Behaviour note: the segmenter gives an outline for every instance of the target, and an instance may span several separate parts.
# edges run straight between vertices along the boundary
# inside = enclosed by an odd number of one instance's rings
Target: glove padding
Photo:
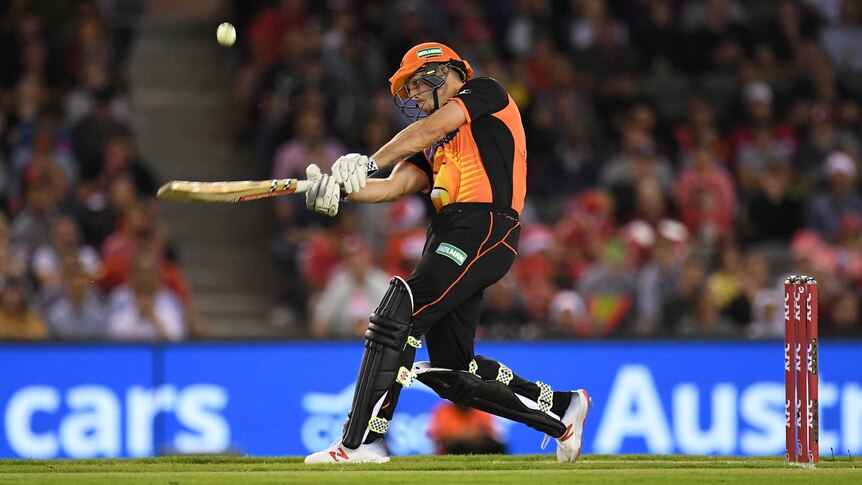
[[[306,193],[306,205],[308,209],[331,217],[337,215],[340,198],[340,186],[329,174],[322,174],[320,168],[315,164],[311,164],[306,169],[307,180],[312,181],[313,185]]]
[[[332,176],[338,184],[342,186],[347,194],[351,194],[360,190],[366,186],[369,167],[369,157],[355,153],[340,156],[332,166]]]

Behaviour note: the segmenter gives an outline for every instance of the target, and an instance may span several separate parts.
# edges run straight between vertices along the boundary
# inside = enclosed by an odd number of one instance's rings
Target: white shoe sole
[[[366,450],[352,450],[353,456],[349,457],[340,446],[337,450],[329,449],[309,455],[304,460],[304,464],[319,464],[334,465],[368,463],[377,463],[381,464],[390,462],[390,456],[368,456],[369,452]],[[360,456],[356,456],[358,451]]]
[[[592,404],[592,400],[586,390],[580,388],[577,392],[581,400],[572,424],[568,427],[564,436],[558,439],[558,462],[575,462],[580,458],[583,441],[583,431],[590,408]],[[562,443],[569,440],[574,440],[578,445],[577,451],[573,459],[566,455]],[[581,405],[585,402],[586,406]]]
[[[359,460],[353,461],[353,460],[334,462],[333,461],[318,463],[310,463],[313,464],[324,464],[339,465],[362,464],[385,464],[390,462],[390,458],[386,458],[367,460]]]
[[[333,465],[369,463],[384,464],[390,462],[390,458],[386,457],[374,459],[358,460],[340,460],[336,462],[332,460],[319,461],[315,460],[310,460],[311,456],[310,456],[305,459],[304,464],[320,464]]]

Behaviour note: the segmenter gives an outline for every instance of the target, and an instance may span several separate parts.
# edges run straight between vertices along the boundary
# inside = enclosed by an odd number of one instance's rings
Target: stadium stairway
[[[232,105],[230,97],[232,66],[229,51],[218,46],[214,37],[216,22],[210,16],[194,12],[184,17],[151,10],[142,18],[138,38],[131,55],[129,72],[133,110],[138,119],[137,144],[143,157],[155,170],[159,179],[212,180],[248,179],[253,171],[244,150],[234,147],[231,135]],[[241,205],[161,203],[161,216],[168,226],[171,240],[178,250],[180,264],[188,279],[200,311],[214,338],[268,338],[281,336],[286,330],[270,324],[269,316],[275,297],[272,281],[278,277],[266,248],[271,224],[271,205],[266,200]]]

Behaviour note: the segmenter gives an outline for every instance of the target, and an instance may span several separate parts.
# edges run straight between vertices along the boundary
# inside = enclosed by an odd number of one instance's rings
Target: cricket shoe
[[[575,462],[580,457],[582,444],[584,426],[592,401],[585,389],[574,390],[571,402],[565,411],[561,420],[566,427],[565,433],[560,437],[556,439],[557,443],[557,457],[559,462]]]
[[[364,463],[390,463],[389,455],[383,439],[379,439],[372,443],[360,445],[357,449],[348,448],[342,444],[341,440],[336,441],[327,449],[307,456],[304,462],[307,464],[337,464]]]

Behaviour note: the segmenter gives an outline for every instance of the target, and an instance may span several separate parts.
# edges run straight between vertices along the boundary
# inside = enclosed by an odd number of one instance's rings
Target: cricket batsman
[[[364,203],[389,202],[420,191],[428,193],[437,211],[428,230],[422,258],[409,278],[392,277],[387,293],[371,316],[351,410],[341,440],[305,459],[305,463],[389,463],[384,437],[397,404],[400,390],[417,379],[446,399],[525,424],[546,434],[543,447],[552,436],[557,442],[557,457],[560,462],[574,462],[580,457],[583,427],[592,401],[585,390],[554,391],[548,383],[526,381],[500,362],[473,353],[483,290],[507,274],[517,253],[521,226],[519,215],[524,205],[527,169],[525,135],[518,108],[501,84],[489,77],[474,78],[471,66],[448,46],[433,41],[410,48],[389,81],[395,104],[408,116],[416,120],[372,155],[344,154],[331,166],[331,175],[323,174],[316,165],[307,166],[307,177],[315,183],[305,199],[309,209],[334,217],[342,200]],[[396,163],[388,179],[368,179],[368,173]],[[415,352],[424,339],[431,362],[414,362]]]

